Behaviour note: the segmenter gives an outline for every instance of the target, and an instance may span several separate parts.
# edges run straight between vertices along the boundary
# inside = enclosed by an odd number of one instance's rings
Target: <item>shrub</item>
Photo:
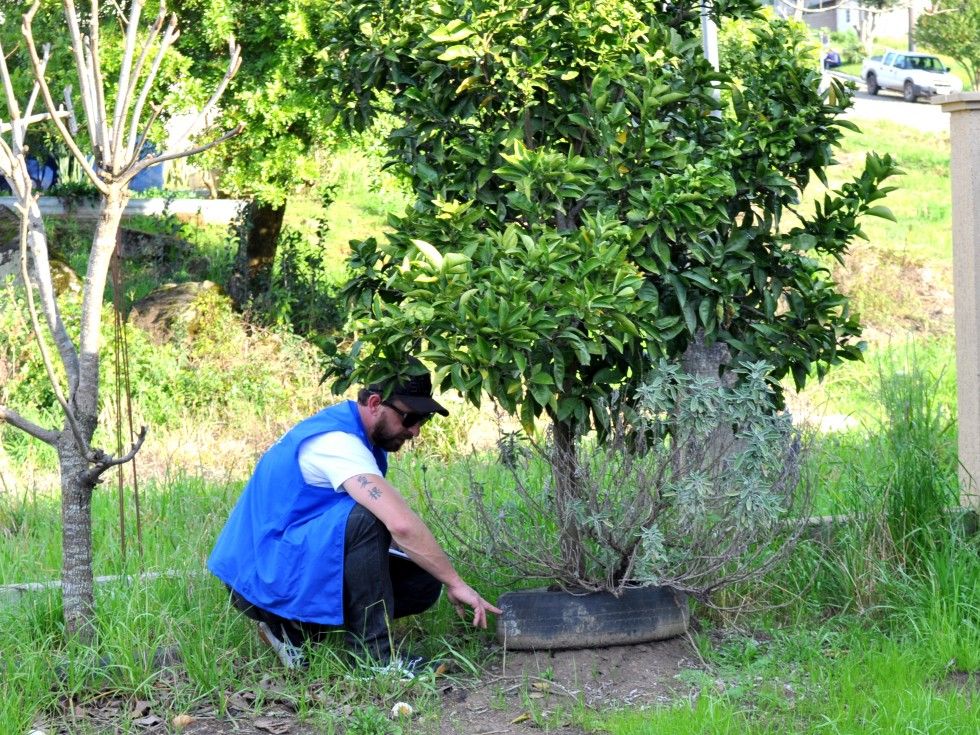
[[[577,437],[574,463],[579,469],[574,495],[553,511],[554,481],[548,468],[570,464],[553,442],[529,447],[510,436],[501,445],[500,465],[472,469],[471,491],[459,512],[441,512],[445,499],[434,502],[432,487],[425,488],[430,511],[444,532],[472,554],[494,558],[500,567],[520,570],[523,578],[553,580],[566,589],[619,592],[629,585],[669,584],[706,600],[711,593],[731,583],[758,577],[772,568],[793,546],[810,508],[809,484],[798,482],[802,456],[800,440],[787,415],[772,412],[768,366],[759,363],[734,370],[731,385],[684,372],[675,364],[661,362],[638,391],[636,403],[628,408],[614,399],[608,408],[610,429],[604,443],[597,444],[595,435]],[[579,569],[567,567],[565,558],[582,559]]]

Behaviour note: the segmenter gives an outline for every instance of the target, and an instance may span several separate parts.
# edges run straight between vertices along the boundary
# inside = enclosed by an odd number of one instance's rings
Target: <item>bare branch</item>
[[[9,180],[12,191],[24,205],[23,217],[28,228],[30,249],[33,256],[38,290],[48,327],[57,346],[68,378],[71,392],[76,387],[79,373],[77,353],[61,318],[54,292],[47,255],[47,247],[41,215],[31,195],[32,183],[26,168],[24,139],[27,127],[30,123],[41,119],[56,118],[63,113],[46,113],[21,119],[16,118],[8,125],[0,125],[0,132],[11,131],[13,148],[8,147],[0,137],[0,151],[6,159],[0,170]],[[4,54],[0,48],[0,70],[11,110],[16,113],[17,107]],[[48,54],[46,49],[44,62],[47,62]],[[38,89],[38,84],[34,85],[34,94]],[[29,290],[31,282],[25,281]]]
[[[166,19],[166,10],[164,0],[160,0],[160,10],[156,19],[150,28],[140,56],[136,63],[127,92],[128,97],[132,98],[137,86],[148,55],[161,30]],[[163,55],[159,52],[146,79],[150,84],[145,83],[142,91],[133,110],[130,122],[130,131],[127,139],[126,158],[132,158],[132,147],[147,94],[158,69]],[[172,41],[168,43],[170,29],[169,27],[161,42],[161,49],[166,48]],[[121,123],[117,129],[117,135],[123,126]]]
[[[236,74],[241,64],[241,49],[233,38],[228,38],[229,50],[229,66],[224,76],[209,100],[183,134],[174,143],[175,148],[183,145],[202,120],[207,120],[207,116],[215,107],[230,81]],[[175,157],[181,157],[191,153],[186,153]]]
[[[34,106],[36,102],[39,92],[39,84],[35,81],[24,112],[24,117],[28,118],[32,116]],[[45,44],[42,48],[42,65],[41,63],[42,72],[44,72],[50,57],[50,44]]]
[[[106,103],[104,79],[102,73],[99,41],[100,37],[98,18],[98,0],[92,0],[92,13],[89,24],[88,49],[94,83],[95,96],[97,107],[97,124],[99,125],[101,138],[103,142],[103,167],[108,170],[114,175],[118,173],[113,149]]]
[[[35,122],[40,122],[53,118],[51,117],[67,118],[71,118],[71,113],[65,110],[61,110],[53,115],[46,113],[38,113],[27,117],[21,118],[18,127],[22,126],[26,127]],[[0,122],[0,133],[10,132],[15,129],[15,123],[6,123]]]
[[[24,280],[26,297],[32,325],[46,372],[57,400],[63,411],[77,445],[82,455],[90,456],[90,449],[78,426],[73,412],[69,406],[63,394],[52,364],[42,333],[33,294],[33,289],[28,267],[27,249],[28,237],[29,207],[36,206],[36,202],[28,190],[18,206],[21,216],[21,230],[20,234],[21,242],[21,272]]]
[[[71,88],[67,85],[63,92],[63,96],[65,104],[65,109],[68,113],[68,129],[74,137],[78,132],[78,122],[74,112],[71,96]]]
[[[0,78],[2,82],[7,100],[7,106],[12,120],[16,121],[20,119],[21,115],[16,96],[13,89],[12,82],[6,62],[5,54],[1,43],[0,46]]]
[[[163,109],[162,105],[152,105],[152,113],[144,128],[142,134],[130,153],[125,169],[131,168],[138,160],[153,126]]]
[[[72,48],[75,59],[78,75],[83,108],[86,114],[86,120],[90,139],[94,147],[100,145],[95,113],[96,109],[94,90],[94,81],[85,51],[80,29],[78,23],[78,16],[72,0],[65,0],[65,13],[69,28]],[[31,22],[40,2],[37,0],[25,18],[25,25],[29,28]]]
[[[26,419],[13,410],[0,404],[0,423],[7,423],[25,432],[31,436],[44,442],[50,445],[54,445],[60,436],[58,431],[46,429]]]
[[[177,152],[171,152],[149,157],[143,159],[130,170],[126,172],[126,178],[130,179],[148,167],[170,160],[191,156],[210,149],[240,134],[245,128],[245,123],[239,123],[236,127],[210,142]]]
[[[126,26],[126,34],[123,58],[119,74],[117,92],[114,109],[112,129],[113,133],[112,150],[116,151],[121,143],[121,132],[124,126],[125,117],[132,95],[131,75],[133,71],[133,60],[135,55],[140,16],[143,8],[144,0],[131,0],[130,13]],[[147,52],[145,46],[139,58],[144,59]]]
[[[147,428],[142,426],[136,440],[132,445],[130,451],[121,457],[115,458],[101,450],[96,450],[91,460],[95,466],[88,470],[85,475],[85,479],[92,484],[96,484],[103,473],[112,467],[124,464],[132,460],[138,452],[145,440],[147,433]]]
[[[46,106],[61,137],[95,187],[104,194],[108,192],[108,187],[96,173],[64,124],[57,115],[58,109],[53,100],[50,89],[45,79],[33,37],[32,28],[33,17],[39,6],[41,0],[35,0],[34,4],[24,18],[22,29],[36,79]],[[66,4],[71,4],[71,0],[65,0]],[[90,133],[92,128],[90,119]],[[80,78],[84,76],[80,72]],[[97,140],[93,135],[93,141]]]
[[[147,137],[151,123],[147,125],[139,144],[136,145],[137,132],[142,116],[144,106],[151,90],[166,52],[179,36],[176,26],[177,21],[176,16],[172,14],[170,22],[161,40],[160,46],[145,80],[131,118],[126,156],[131,160],[138,158],[138,154],[142,147],[142,143]]]

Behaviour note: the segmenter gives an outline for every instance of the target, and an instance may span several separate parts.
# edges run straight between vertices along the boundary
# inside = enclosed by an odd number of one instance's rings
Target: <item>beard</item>
[[[389,424],[387,418],[378,422],[370,434],[371,443],[388,452],[396,452],[403,446],[405,442],[413,438],[413,434],[408,430],[401,426],[400,422],[396,425]]]

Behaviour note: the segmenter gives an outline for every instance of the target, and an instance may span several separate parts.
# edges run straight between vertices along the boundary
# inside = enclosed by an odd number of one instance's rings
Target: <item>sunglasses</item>
[[[417,426],[423,425],[432,418],[432,413],[420,413],[402,410],[388,401],[382,401],[381,405],[389,408],[394,411],[400,416],[403,427],[407,429]]]

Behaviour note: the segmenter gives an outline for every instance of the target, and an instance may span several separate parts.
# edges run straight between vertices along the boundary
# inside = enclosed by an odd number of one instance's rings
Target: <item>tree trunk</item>
[[[229,285],[229,293],[238,306],[242,306],[251,299],[263,293],[268,287],[276,253],[279,237],[282,229],[286,205],[273,206],[259,201],[253,201],[247,206],[245,232],[241,242],[232,281]]]
[[[98,421],[101,326],[101,320],[108,270],[121,218],[129,195],[119,186],[114,186],[105,197],[93,240],[83,295],[81,333],[79,341],[79,373],[77,386],[67,401],[80,436],[76,437],[67,419],[56,446],[61,474],[62,497],[63,547],[62,577],[64,614],[67,632],[87,643],[92,642],[95,635],[91,519],[91,497],[96,480],[89,476],[90,464],[87,456]]]
[[[578,577],[584,577],[584,567],[582,541],[574,511],[575,500],[580,497],[582,491],[575,442],[575,430],[572,423],[554,420],[553,425],[553,435],[554,445],[552,457],[552,471],[555,483],[555,505],[560,531],[559,541],[561,563],[566,570]]]
[[[680,360],[683,371],[687,374],[716,384],[720,387],[728,389],[734,385],[735,375],[730,372],[722,373],[723,368],[731,362],[730,349],[721,341],[710,345],[705,342],[703,330],[699,329],[695,337],[688,345]],[[732,426],[720,425],[711,431],[704,445],[691,446],[689,442],[685,442],[686,437],[674,437],[679,442],[674,458],[674,470],[680,474],[685,473],[688,462],[693,467],[708,465],[716,472],[723,471],[724,459],[734,451],[734,432]]]
[[[63,607],[66,629],[69,635],[76,635],[81,642],[92,643],[95,635],[92,554],[91,501],[93,484],[85,480],[89,462],[80,453],[70,430],[65,429],[57,447],[61,472],[63,544],[62,581]]]

